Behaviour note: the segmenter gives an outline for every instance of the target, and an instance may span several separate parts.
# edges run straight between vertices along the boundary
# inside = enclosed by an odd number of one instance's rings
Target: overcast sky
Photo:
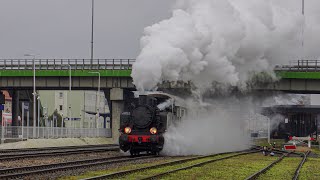
[[[90,58],[91,22],[91,0],[0,0],[0,58],[22,58],[23,54],[30,53],[40,54],[36,58]],[[95,0],[95,39],[95,58],[135,58],[139,52],[139,41],[145,27],[166,18],[170,17],[171,11],[174,1],[172,0]]]

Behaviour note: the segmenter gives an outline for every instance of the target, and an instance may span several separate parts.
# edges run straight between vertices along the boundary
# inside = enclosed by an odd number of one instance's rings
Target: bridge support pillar
[[[110,113],[111,111],[111,122],[112,138],[114,143],[118,144],[119,131],[120,125],[120,116],[121,114],[124,110],[124,104],[125,106],[124,99],[124,93],[123,89],[119,88],[114,88],[110,90],[110,94],[111,108]]]
[[[19,110],[19,91],[17,90],[12,90],[11,97],[12,95],[12,126],[19,126],[18,120],[18,116],[20,111]]]

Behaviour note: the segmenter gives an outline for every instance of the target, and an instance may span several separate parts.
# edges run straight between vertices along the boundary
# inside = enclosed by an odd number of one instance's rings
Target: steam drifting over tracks
[[[46,148],[30,149],[4,150],[0,150],[0,161],[13,160],[21,159],[26,158],[48,157],[53,156],[67,155],[76,154],[88,153],[97,152],[114,151],[118,151],[119,147],[116,145],[99,145],[97,146],[82,146],[62,147]]]
[[[19,178],[27,176],[33,176],[41,174],[51,173],[55,173],[59,171],[65,171],[83,168],[87,168],[89,167],[102,165],[118,163],[127,162],[138,160],[140,160],[155,157],[153,156],[147,156],[135,157],[135,158],[127,156],[120,156],[118,157],[100,158],[87,160],[83,160],[68,162],[51,164],[32,166],[13,168],[0,169],[0,179],[8,179]]]
[[[142,178],[143,179],[149,179],[158,178],[164,175],[182,170],[200,166],[213,162],[222,160],[242,155],[250,154],[259,152],[261,150],[254,150],[252,151],[247,151],[229,152],[216,154],[212,155],[195,157],[172,161],[159,164],[146,167],[139,168],[128,170],[121,171],[103,175],[99,176],[92,177],[84,179],[85,180],[100,179],[107,179],[118,178],[127,175],[142,171],[159,168],[167,166],[175,165],[180,164],[191,161],[207,158],[216,156],[221,155],[225,155],[231,153],[238,153],[236,154],[216,159],[208,160],[203,162],[177,169],[171,170],[166,172],[153,175],[148,177]]]

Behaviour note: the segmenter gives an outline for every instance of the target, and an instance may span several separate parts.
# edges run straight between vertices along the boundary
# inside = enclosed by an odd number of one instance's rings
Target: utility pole
[[[92,0],[92,7],[91,22],[91,61],[90,66],[92,66],[93,62],[93,58],[94,54],[93,56],[94,52],[93,53],[94,49],[94,0]]]
[[[301,58],[303,61],[304,57],[304,33],[305,29],[304,31],[305,27],[305,5],[304,0],[302,0],[302,12],[303,20],[301,30],[301,34],[302,32],[301,37],[301,54],[302,58]]]
[[[302,0],[302,15],[304,15],[304,0]]]

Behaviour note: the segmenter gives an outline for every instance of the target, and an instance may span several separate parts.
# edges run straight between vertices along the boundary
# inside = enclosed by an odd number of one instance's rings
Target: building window
[[[63,109],[63,106],[61,104],[59,107],[60,111],[64,110]]]
[[[63,98],[63,92],[59,92],[59,98]]]

